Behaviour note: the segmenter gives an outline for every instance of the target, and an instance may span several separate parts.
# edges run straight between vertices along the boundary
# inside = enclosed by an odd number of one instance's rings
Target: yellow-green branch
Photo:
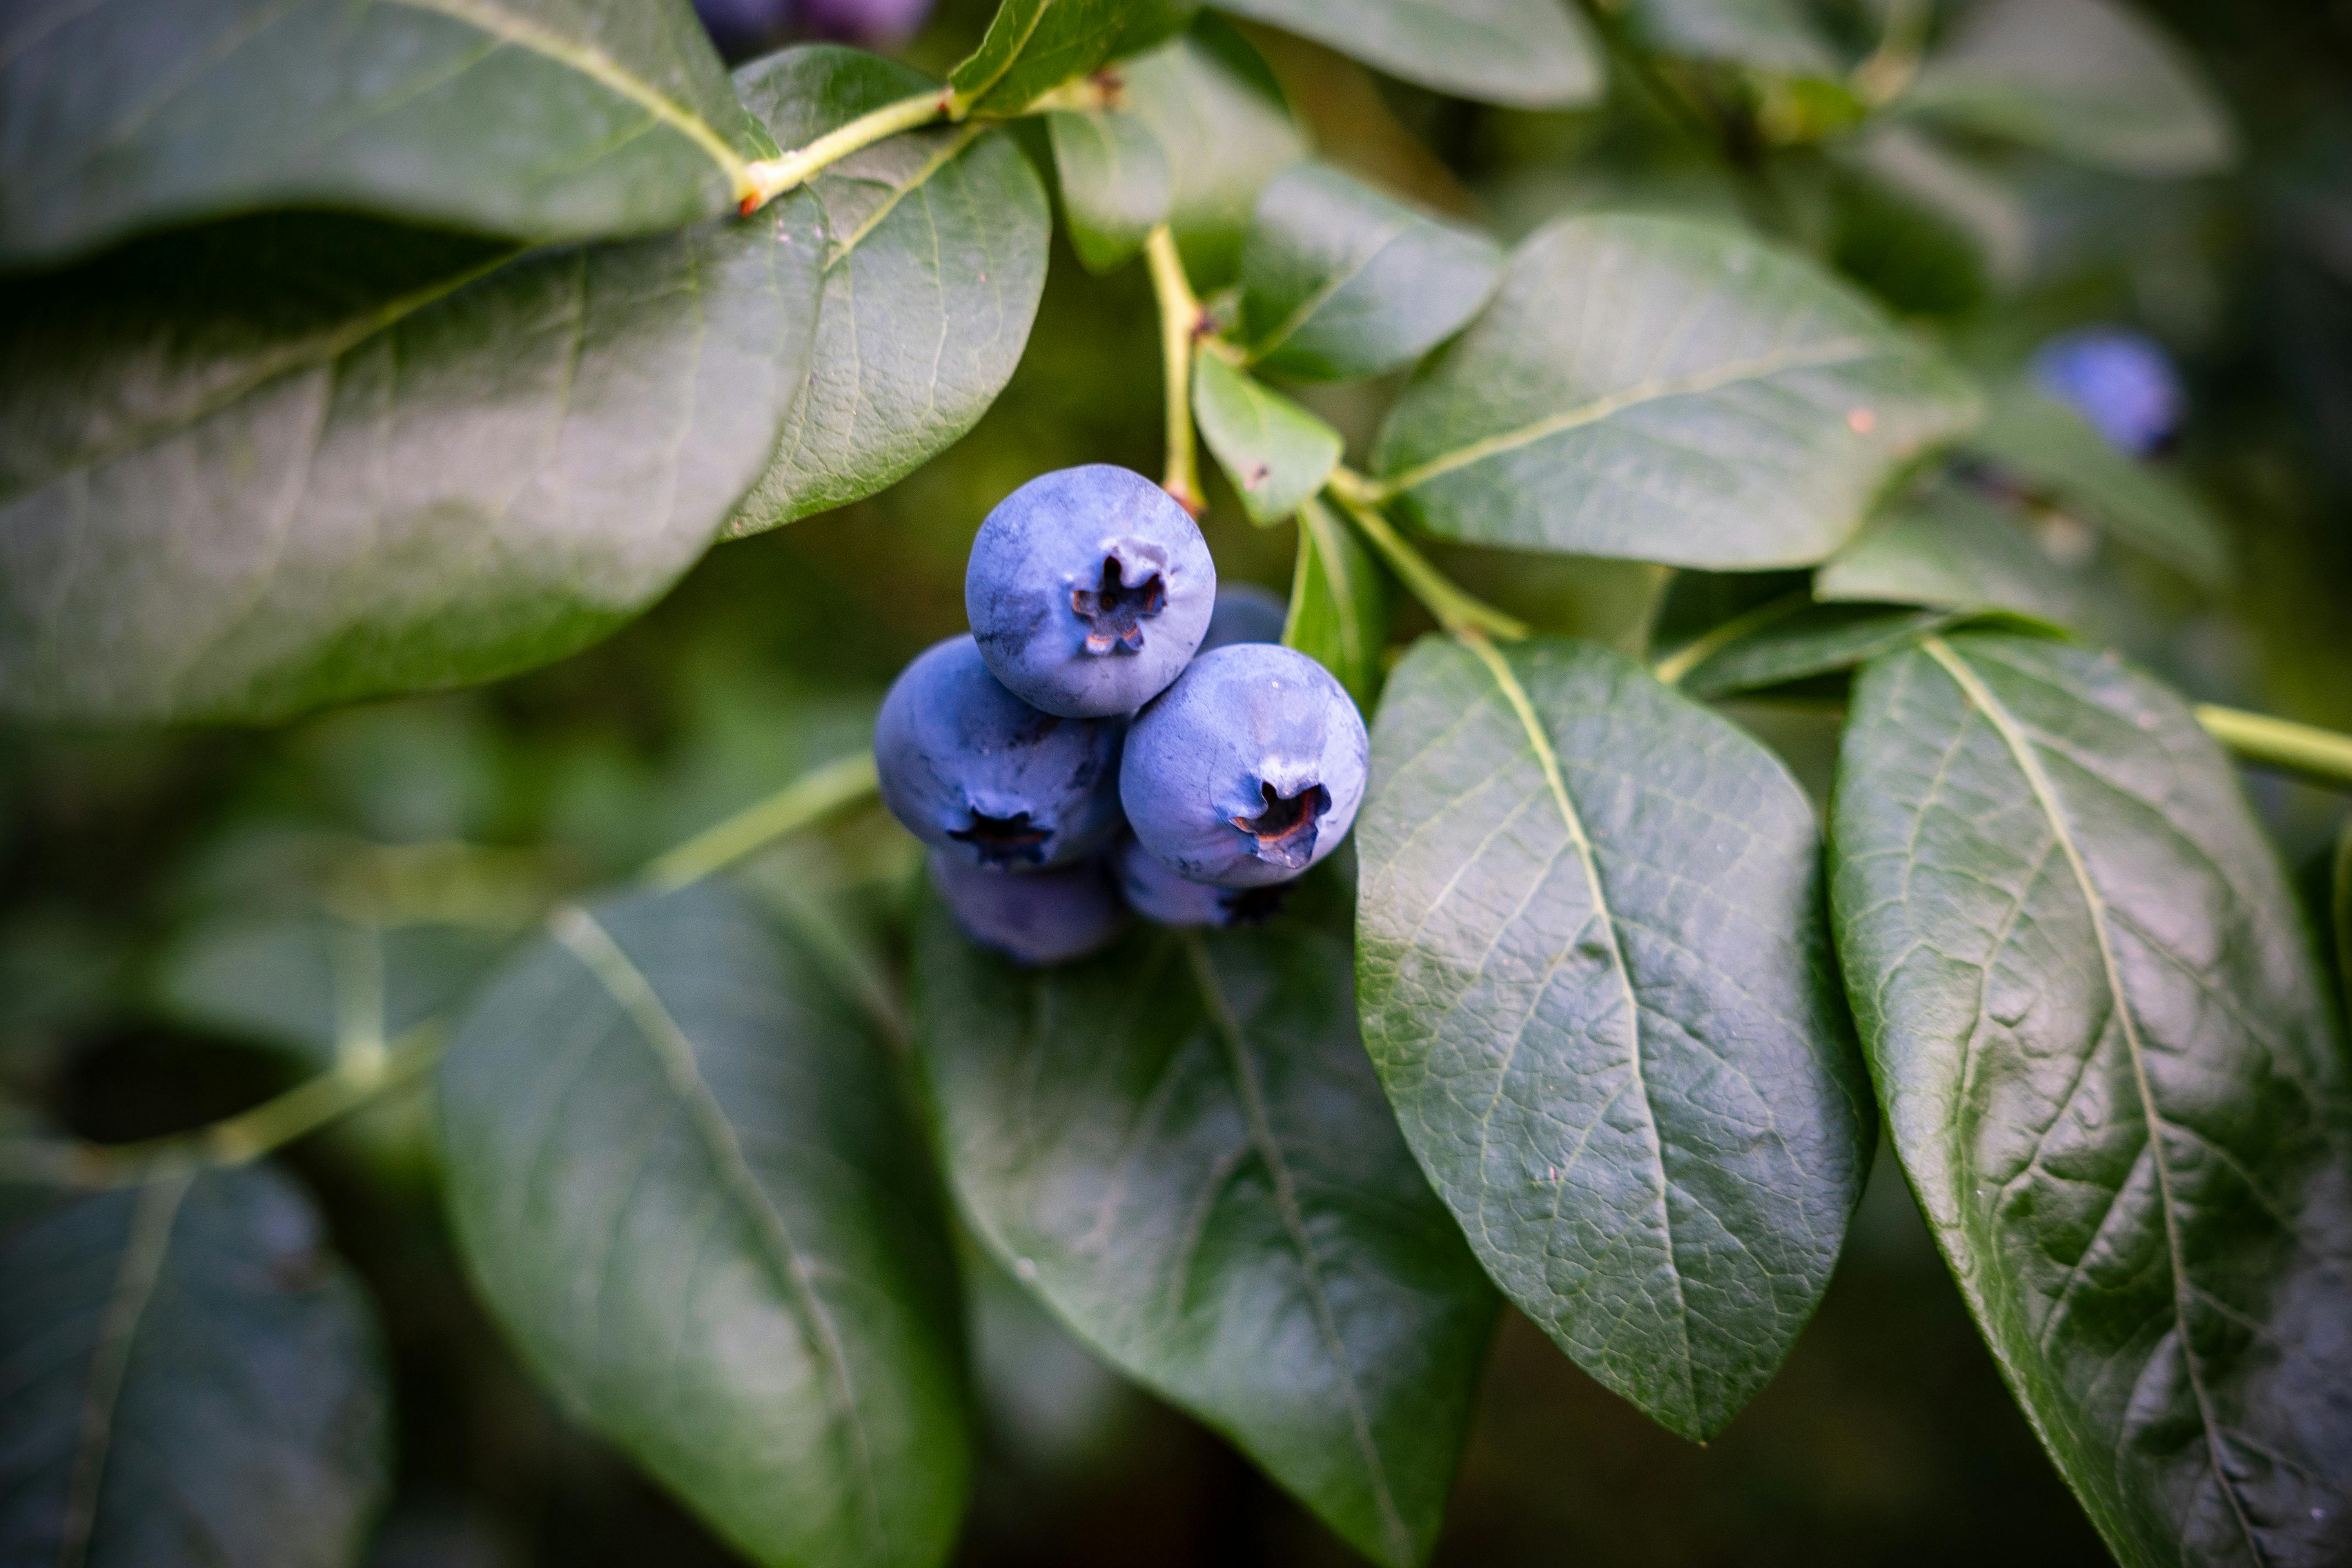
[[[1391,569],[1446,631],[1456,635],[1472,634],[1517,640],[1529,635],[1527,625],[1473,596],[1454,584],[1402,536],[1370,498],[1378,493],[1371,481],[1344,467],[1335,468],[1327,490]]]
[[[1198,517],[1205,508],[1198,470],[1196,438],[1190,400],[1190,378],[1193,345],[1203,326],[1202,307],[1191,286],[1171,229],[1163,223],[1150,232],[1145,249],[1160,315],[1165,400],[1166,451],[1163,488],[1193,515]]]
[[[2194,710],[2198,721],[2223,747],[2245,761],[2292,772],[2340,787],[2352,787],[2352,736],[2274,717],[2212,704],[2200,704]]]

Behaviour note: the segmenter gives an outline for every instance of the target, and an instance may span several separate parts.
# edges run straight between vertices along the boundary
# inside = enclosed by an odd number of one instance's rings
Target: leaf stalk
[[[774,158],[754,161],[746,166],[753,190],[743,197],[740,210],[745,216],[810,179],[838,160],[892,135],[920,127],[940,118],[962,119],[951,89],[941,88],[890,103],[854,119],[802,147]]]
[[[438,1061],[449,1044],[446,1027],[437,1018],[418,1025],[388,1047],[352,1054],[341,1065],[253,1108],[190,1132],[111,1146],[68,1140],[11,1140],[0,1143],[0,1178],[81,1190],[120,1188],[208,1169],[234,1168],[249,1163],[410,1081]]]
[[[1196,519],[1206,510],[1198,471],[1197,445],[1189,391],[1193,342],[1207,331],[1207,317],[1191,286],[1171,229],[1164,223],[1152,228],[1144,247],[1160,314],[1163,363],[1166,459],[1162,488]]]
[[[2340,788],[2352,788],[2352,736],[2275,717],[2213,704],[2199,704],[2193,710],[2199,723],[2224,748],[2244,761],[2296,773]]]
[[[1336,468],[1327,490],[1391,570],[1447,632],[1458,636],[1488,636],[1517,641],[1530,635],[1526,624],[1462,590],[1423,555],[1365,498],[1374,492],[1370,481],[1343,467]]]
[[[809,770],[773,794],[662,854],[646,866],[638,879],[651,890],[664,893],[676,891],[750,856],[777,839],[809,826],[832,812],[876,792],[879,780],[871,752],[861,752],[840,757]]]

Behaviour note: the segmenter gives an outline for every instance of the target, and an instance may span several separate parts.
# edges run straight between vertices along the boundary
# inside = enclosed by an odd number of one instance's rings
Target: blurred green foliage
[[[1157,468],[1160,401],[1153,302],[1140,267],[1092,278],[1057,236],[1043,306],[1019,373],[971,436],[877,498],[718,550],[640,623],[568,662],[480,690],[346,710],[278,731],[100,736],[0,734],[0,1122],[122,1140],[185,1128],[253,1102],[302,1072],[304,1030],[211,1005],[192,952],[224,910],[467,931],[467,962],[483,962],[549,900],[612,878],[863,740],[880,689],[913,652],[962,628],[961,574],[971,531],[995,500],[1040,470],[1092,460]],[[1737,180],[1635,84],[1588,112],[1482,109],[1380,79],[1314,46],[1254,30],[1325,156],[1516,237],[1559,212],[1603,207],[1758,216],[1996,367],[2054,329],[2092,319],[2137,321],[2173,346],[2189,370],[2193,413],[2180,457],[2230,527],[2241,571],[2221,602],[2111,545],[2096,618],[2114,641],[2193,695],[2352,729],[2352,7],[2336,0],[2152,0],[2219,82],[2242,121],[2248,159],[2235,177],[2158,184],[1981,149],[1940,185],[1895,151],[1792,154]],[[2084,1563],[2102,1550],[2006,1394],[1884,1154],[1834,1284],[1785,1371],[1714,1446],[1683,1445],[1600,1390],[1515,1317],[1498,1341],[1439,1561],[1454,1564]],[[290,1150],[383,1310],[396,1374],[400,1489],[374,1560],[384,1568],[728,1561],[672,1501],[563,1419],[518,1369],[461,1282],[428,1189],[416,1090]],[[1344,1552],[1214,1438],[1105,1373],[971,1250],[975,1335],[987,1438],[962,1563],[1336,1563]],[[753,880],[886,969],[915,868],[906,842],[872,812]],[[1465,586],[1539,626],[1638,647],[1664,574],[1650,566],[1433,551]],[[2342,797],[2249,774],[2258,806],[2322,909]],[[1290,529],[1255,530],[1215,479],[1205,528],[1223,574],[1288,591]],[[1731,708],[1822,789],[1836,728],[1819,708],[1740,703]],[[1391,384],[1302,390],[1360,458]],[[978,37],[987,6],[950,4],[904,57],[938,71]],[[1866,0],[1828,8],[1864,37]]]

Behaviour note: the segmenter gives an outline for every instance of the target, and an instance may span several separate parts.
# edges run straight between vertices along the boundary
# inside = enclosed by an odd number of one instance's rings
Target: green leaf
[[[14,1223],[0,1239],[0,1365],[8,1369],[0,1412],[0,1542],[10,1563],[72,1563],[90,1568],[325,1568],[356,1563],[390,1482],[389,1396],[372,1308],[351,1273],[324,1248],[319,1216],[303,1193],[274,1169],[249,1166],[67,1200]]]
[[[1257,931],[1202,933],[1144,927],[1100,957],[1051,970],[1019,969],[969,944],[934,904],[918,937],[919,1037],[941,1149],[974,1229],[1008,1268],[1105,1358],[1223,1433],[1354,1546],[1382,1564],[1420,1563],[1435,1535],[1464,1437],[1496,1307],[1494,1295],[1402,1145],[1359,1049],[1347,946],[1293,910]]]
[[[1252,521],[1264,527],[1285,520],[1323,488],[1342,454],[1343,440],[1326,422],[1225,362],[1204,345],[1195,353],[1192,385],[1194,411],[1202,435],[1227,475]]]
[[[1391,674],[1371,740],[1374,790],[1360,821],[1359,988],[1367,1048],[1415,1153],[1505,1292],[1583,1368],[1676,1433],[1702,1441],[1720,1429],[1772,1375],[1820,1300],[1870,1161],[1874,1121],[1823,931],[1819,835],[1809,803],[1784,766],[1754,739],[1599,646],[1549,638],[1495,647],[1426,637]]]
[[[1800,600],[1788,604],[1786,616],[1745,631],[1686,667],[1676,686],[1695,698],[1710,700],[1849,670],[1874,657],[1962,621],[1967,617],[1943,611],[1861,604],[1809,604]]]
[[[457,1005],[511,944],[511,932],[446,923],[373,927],[325,915],[227,913],[204,920],[178,938],[158,962],[157,997],[168,1013],[194,1026],[278,1047],[323,1067],[356,1052],[378,1049]]]
[[[1812,593],[1818,600],[1905,605],[1963,611],[2006,610],[2063,627],[2079,623],[2083,615],[2082,595],[2068,574],[1999,508],[1957,484],[1940,482],[1902,504],[1840,550],[1815,575]]]
[[[1167,217],[1172,196],[1172,178],[1166,153],[1141,121],[1125,112],[1061,110],[1045,116],[1068,234],[1082,264],[1097,275],[1115,269],[1139,252],[1151,229]]]
[[[959,109],[990,116],[1013,116],[1028,110],[1053,90],[1156,44],[1186,27],[1197,7],[1197,0],[1003,0],[980,47],[950,74]]]
[[[1856,529],[1893,475],[1928,449],[1964,432],[1978,415],[1977,396],[1959,375],[1833,278],[1731,229],[1664,217],[1569,216],[1537,231],[1512,254],[1495,300],[1467,331],[1423,365],[1391,415],[1378,447],[1377,471],[1427,532],[1468,542],[1722,568],[1804,564],[1825,557]]]
[[[1406,80],[1471,100],[1531,108],[1556,108],[1588,103],[1601,96],[1603,81],[1597,45],[1574,8],[1548,0],[1213,0],[1220,9],[1275,26],[1330,47]]]
[[[2236,160],[2236,138],[2226,111],[2185,51],[2142,16],[2113,0],[1983,0],[1963,14],[1898,101],[1901,107],[1962,128],[2042,147],[2090,165],[2148,175],[2188,175],[2224,170]]]
[[[2061,506],[2084,513],[2084,519],[2211,589],[2226,585],[2232,576],[2228,542],[2221,526],[2199,499],[2179,481],[2116,450],[2074,411],[2020,383],[2001,389],[1990,403],[1985,421],[1968,439],[1969,448],[2001,466]]]
[[[393,0],[358,6],[343,0],[91,0],[91,4],[19,7],[0,58],[0,265],[57,262],[139,230],[265,208],[322,207],[542,242],[659,232],[728,212],[753,190],[745,162],[775,153],[730,93],[723,68],[687,0]]]
[[[651,239],[536,253],[494,269],[479,245],[320,216],[251,220],[125,248],[81,270],[17,288],[0,310],[0,709],[28,718],[84,722],[266,719],[385,692],[485,679],[553,659],[603,636],[649,603],[701,554],[734,501],[760,473],[806,369],[822,261],[814,201],[796,195],[761,214]]]
[[[765,927],[734,895],[706,886],[558,912],[546,937],[487,993],[461,1028],[440,1075],[439,1096],[454,1226],[475,1280],[528,1361],[590,1424],[677,1493],[734,1547],[764,1565],[935,1564],[949,1550],[961,1518],[969,1468],[954,1277],[935,1188],[885,1056],[799,949]]]
[[[1041,182],[1007,132],[968,125],[899,134],[836,163],[811,183],[826,234],[823,300],[811,369],[765,473],[728,524],[738,537],[861,499],[891,484],[967,434],[1003,388],[1027,343],[1046,271],[1051,217]],[[743,99],[785,144],[801,145],[865,111],[921,91],[929,83],[919,74],[871,55],[835,46],[805,46],[745,66],[736,81]]]
[[[1235,276],[1242,242],[1260,191],[1276,174],[1307,156],[1307,145],[1267,69],[1241,39],[1206,26],[1125,66],[1126,110],[1150,131],[1169,159],[1172,184],[1168,220],[1178,239],[1193,285],[1202,290],[1223,287]]]
[[[1373,375],[1408,363],[1460,329],[1486,303],[1501,271],[1501,248],[1481,233],[1408,206],[1328,164],[1296,166],[1274,179],[1260,195],[1242,250],[1242,333],[1254,365],[1272,373],[1310,380],[1340,380]]]
[[[1379,696],[1392,599],[1386,574],[1359,538],[1318,501],[1309,500],[1301,509],[1293,584],[1284,643],[1318,659],[1338,678],[1362,710],[1371,711]]]
[[[1671,57],[1728,63],[1793,78],[1833,78],[1839,74],[1839,61],[1801,5],[1790,0],[1633,0],[1629,15],[1635,34],[1650,50]]]
[[[2013,1391],[2108,1543],[2129,1568],[2216,1563],[2321,1568],[2352,1549],[2352,1350],[2342,1314],[2352,1295],[2352,1073],[2323,1001],[2309,934],[2224,758],[2179,699],[2115,658],[2054,642],[1968,633],[1874,661],[1858,681],[1833,799],[1834,901],[1840,954],[1897,1152],[1935,1235]]]

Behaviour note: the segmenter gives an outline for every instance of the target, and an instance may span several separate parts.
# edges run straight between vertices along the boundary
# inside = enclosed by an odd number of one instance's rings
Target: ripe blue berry
[[[1066,867],[1024,874],[975,868],[934,851],[929,858],[930,875],[958,924],[972,940],[1027,964],[1051,964],[1086,956],[1110,942],[1125,925],[1127,915],[1100,860],[1093,858]]]
[[[1290,885],[1286,882],[1259,888],[1226,889],[1188,879],[1155,858],[1130,835],[1122,838],[1109,858],[1119,891],[1131,910],[1158,924],[1179,927],[1205,926],[1221,928],[1255,924],[1275,913]]]
[[[1234,643],[1280,643],[1287,619],[1287,605],[1282,598],[1257,584],[1233,582],[1218,587],[1212,616],[1194,657]]]
[[[2102,433],[2110,445],[2134,456],[2146,457],[2160,450],[2177,436],[2184,416],[2185,395],[2175,367],[2163,347],[2144,334],[2119,329],[2094,328],[2064,334],[2046,342],[2032,357],[2032,375],[2042,393],[2073,407]]]
[[[1121,725],[1112,721],[1062,719],[1035,710],[1004,689],[988,671],[969,635],[938,643],[908,664],[886,696],[876,728],[875,751],[883,800],[898,820],[925,843],[961,865],[1001,868],[1054,867],[1083,858],[1100,847],[1118,825],[1117,779]]]
[[[1310,657],[1276,645],[1231,645],[1197,658],[1170,689],[1138,716],[1129,730],[1121,767],[1121,799],[1132,829],[1145,849],[1189,879],[1231,888],[1258,887],[1292,879],[1335,848],[1352,826],[1366,784],[1369,738],[1355,705],[1336,679]]]
[[[1192,519],[1154,483],[1129,470],[1108,465],[1089,465],[1042,475],[1009,495],[985,520],[974,542],[965,579],[967,616],[987,666],[1005,687],[1037,709],[1066,717],[1101,717],[1132,712],[1171,684],[1193,655],[1208,625],[1215,596],[1215,572],[1207,546]]]

